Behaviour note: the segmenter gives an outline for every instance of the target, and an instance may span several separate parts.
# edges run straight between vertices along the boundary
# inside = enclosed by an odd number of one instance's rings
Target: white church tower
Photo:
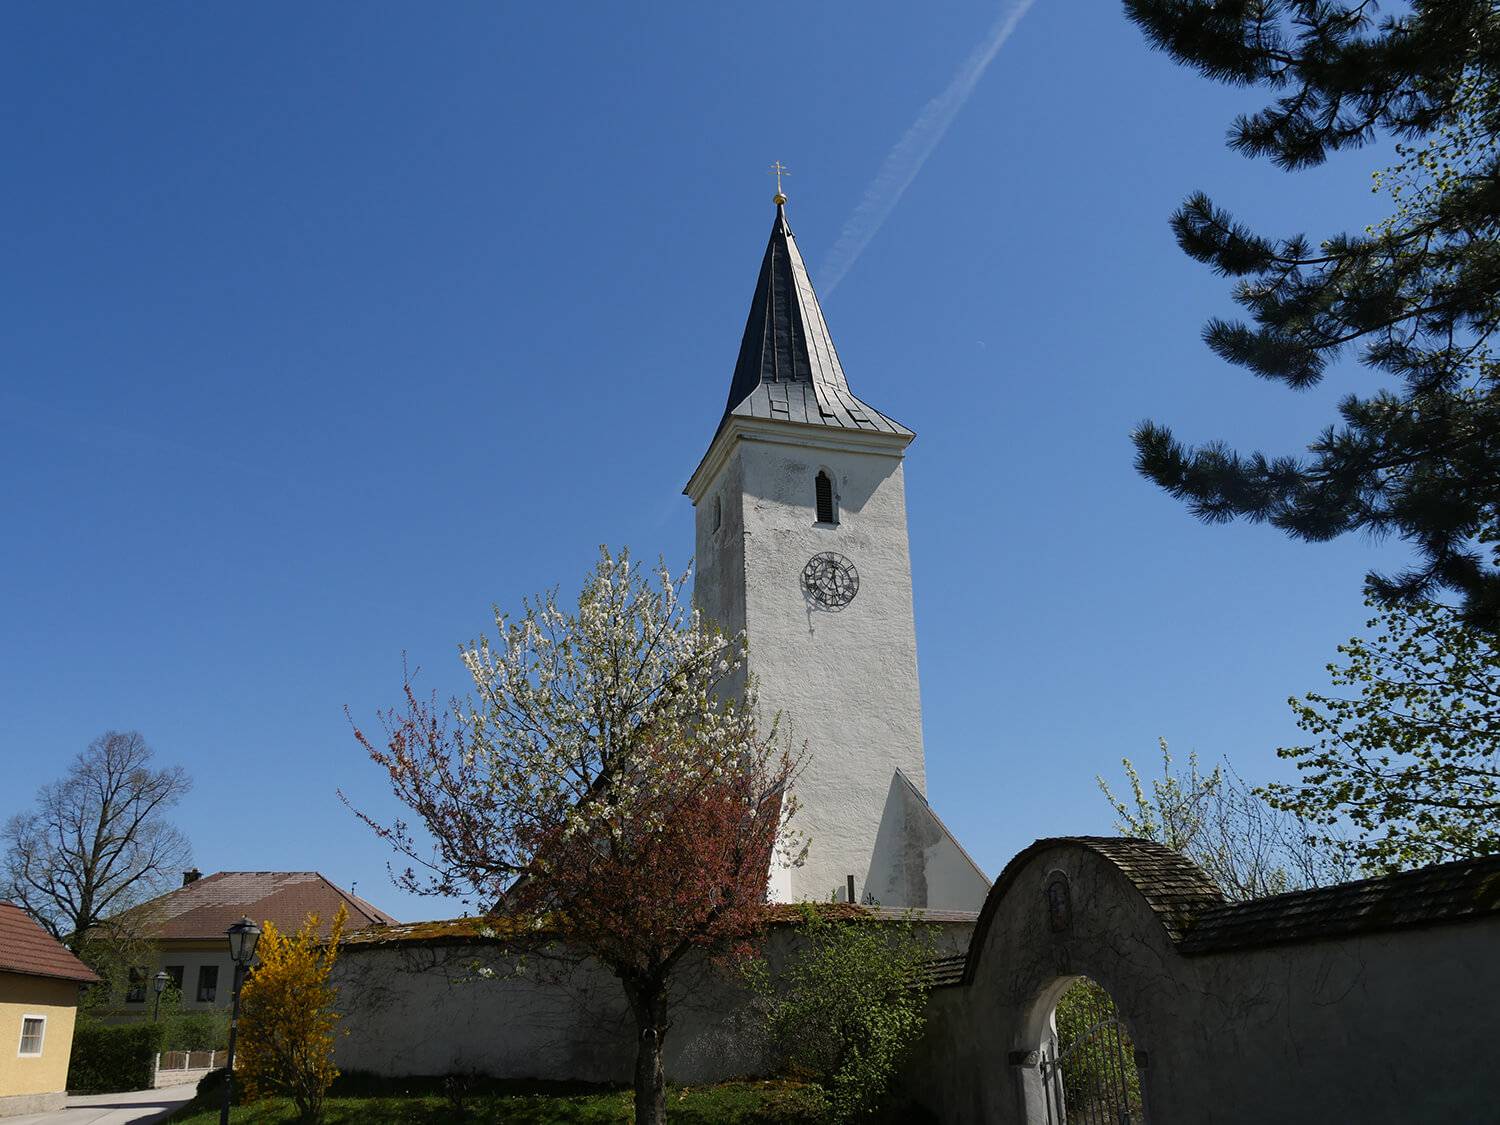
[[[927,804],[902,458],[914,433],[853,396],[784,212],[785,197],[777,192],[777,209],[722,419],[706,454],[685,489],[696,508],[696,604],[706,617],[730,633],[744,631],[763,718],[779,715],[797,744],[807,743],[808,760],[798,788],[798,829],[811,841],[804,866],[773,874],[773,892],[780,901],[846,899],[895,907],[978,910],[990,884]]]

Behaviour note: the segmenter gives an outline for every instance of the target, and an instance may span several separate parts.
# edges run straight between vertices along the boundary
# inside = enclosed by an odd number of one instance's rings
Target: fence
[[[227,1057],[227,1051],[211,1050],[194,1051],[170,1051],[157,1054],[154,1087],[159,1088],[168,1086],[185,1084],[196,1080],[209,1070],[222,1065]]]

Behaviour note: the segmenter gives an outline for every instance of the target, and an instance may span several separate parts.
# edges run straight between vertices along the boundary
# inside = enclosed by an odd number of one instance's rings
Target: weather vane
[[[779,205],[787,203],[787,198],[782,189],[782,176],[790,174],[789,170],[783,165],[781,161],[776,160],[771,167],[771,171],[776,175],[777,181],[777,190],[773,202]]]

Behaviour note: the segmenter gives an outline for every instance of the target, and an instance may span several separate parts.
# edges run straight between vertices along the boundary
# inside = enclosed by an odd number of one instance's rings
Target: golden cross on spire
[[[781,161],[777,160],[770,166],[777,179],[777,191],[773,200],[776,204],[781,205],[787,203],[787,198],[782,189],[782,176],[790,174],[789,170],[783,165]]]

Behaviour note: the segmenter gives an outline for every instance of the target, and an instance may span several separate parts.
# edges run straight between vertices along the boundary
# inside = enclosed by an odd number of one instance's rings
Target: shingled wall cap
[[[1346,883],[1217,906],[1198,912],[1178,947],[1185,955],[1207,954],[1287,943],[1339,938],[1404,928],[1452,924],[1500,915],[1500,855],[1459,860]]]
[[[784,206],[779,202],[755,290],[721,426],[733,415],[911,437],[911,431],[857,399],[851,391],[805,265],[787,221]]]
[[[1172,849],[1156,841],[1130,837],[1067,836],[1039,839],[1016,854],[994,882],[981,910],[970,945],[962,983],[972,984],[994,915],[1021,874],[1040,854],[1060,848],[1077,848],[1089,852],[1112,865],[1135,888],[1174,944],[1180,941],[1199,912],[1223,905],[1225,897],[1202,869]]]
[[[1335,939],[1412,927],[1428,927],[1491,919],[1500,914],[1500,855],[1465,859],[1373,878],[1246,901],[1228,902],[1203,869],[1159,842],[1134,838],[1076,836],[1039,839],[1016,854],[996,880],[979,915],[961,983],[972,984],[994,915],[1020,875],[1042,854],[1066,846],[1086,850],[1109,862],[1141,895],[1178,951],[1187,956],[1214,954],[1282,944]]]

